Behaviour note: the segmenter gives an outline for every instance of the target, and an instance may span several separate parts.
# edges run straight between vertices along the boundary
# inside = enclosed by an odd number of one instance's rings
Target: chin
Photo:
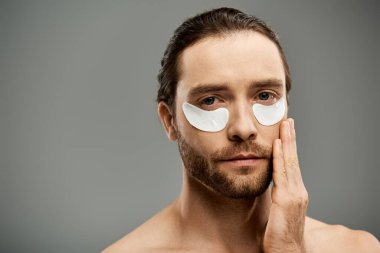
[[[220,171],[213,174],[211,181],[207,182],[209,187],[210,187],[223,196],[230,198],[237,199],[244,199],[256,197],[264,193],[268,188],[272,180],[272,171],[268,167],[264,168],[244,167],[238,167],[228,171]]]

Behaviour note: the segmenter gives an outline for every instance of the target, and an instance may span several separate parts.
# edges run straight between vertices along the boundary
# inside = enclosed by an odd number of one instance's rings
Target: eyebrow
[[[284,86],[282,80],[278,79],[264,79],[266,80],[255,81],[251,83],[250,88],[250,89],[267,88],[281,88]]]
[[[214,92],[218,92],[230,90],[229,89],[227,84],[201,84],[196,87],[190,90],[188,97],[193,97],[204,94]]]
[[[219,84],[200,84],[196,87],[190,90],[189,94],[188,95],[189,97],[193,97],[204,94],[208,93],[217,92],[227,91],[230,90],[228,83],[223,83]],[[250,90],[265,88],[282,88],[283,84],[282,80],[278,79],[276,79],[270,78],[272,79],[267,79],[256,81],[251,82],[249,89]]]

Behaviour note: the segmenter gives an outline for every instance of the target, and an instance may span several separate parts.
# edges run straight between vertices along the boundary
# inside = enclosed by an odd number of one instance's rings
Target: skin
[[[262,90],[276,92],[285,97],[285,74],[279,53],[274,43],[261,34],[251,31],[235,33],[221,38],[209,37],[186,49],[180,57],[181,76],[176,92],[176,118],[170,108],[162,101],[158,106],[158,111],[161,121],[169,139],[177,142],[180,133],[182,138],[192,147],[206,156],[236,142],[253,141],[272,150],[273,172],[273,186],[266,189],[264,193],[256,197],[241,199],[228,198],[216,192],[189,175],[187,168],[183,167],[183,186],[180,195],[168,206],[139,227],[103,251],[103,253],[122,252],[261,252],[269,253],[280,252],[380,252],[379,243],[375,237],[364,231],[354,231],[340,225],[329,225],[306,216],[308,197],[307,191],[303,183],[300,166],[298,160],[294,119],[287,117],[288,107],[284,118],[278,123],[271,126],[264,126],[258,123],[252,113],[252,103],[257,100],[257,94]],[[196,98],[189,97],[189,91],[201,84],[212,84],[225,83],[229,90],[213,106],[227,106],[230,112],[230,119],[225,129],[216,133],[203,132],[191,126],[187,121],[180,107],[183,102]],[[231,165],[221,163],[218,168],[233,178],[239,178],[241,184],[268,168],[268,160],[262,160],[251,166],[255,167],[244,177],[239,169],[231,169]],[[283,86],[277,89],[265,88],[253,92],[249,85],[270,79],[277,79]]]

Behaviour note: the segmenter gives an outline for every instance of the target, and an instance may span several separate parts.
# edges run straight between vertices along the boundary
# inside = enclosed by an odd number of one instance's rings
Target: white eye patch
[[[286,99],[282,98],[279,100],[274,104],[272,105],[264,105],[256,103],[252,106],[253,113],[256,118],[261,125],[268,126],[273,125],[281,121],[281,120],[284,116],[285,112],[285,100]]]
[[[219,108],[213,111],[209,111],[203,110],[186,102],[182,104],[182,108],[186,118],[191,125],[198,129],[202,131],[211,132],[217,132],[223,130],[226,126],[228,121],[229,115],[229,111],[225,108]]]
[[[191,125],[198,129],[202,131],[211,132],[217,132],[223,130],[226,126],[228,122],[229,116],[229,111],[225,108],[219,108],[215,110],[211,111],[204,110],[200,108],[186,102],[182,104],[182,109],[186,118]],[[282,98],[273,105],[264,105],[256,103],[252,106],[253,113],[256,118],[261,125],[268,126],[273,125],[279,122],[284,117],[285,111],[285,100],[286,99]]]

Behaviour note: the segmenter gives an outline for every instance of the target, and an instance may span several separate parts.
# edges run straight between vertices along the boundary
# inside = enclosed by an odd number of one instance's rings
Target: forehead
[[[233,88],[242,88],[254,82],[259,82],[262,80],[276,79],[281,80],[285,88],[285,72],[279,51],[276,45],[269,39],[260,33],[252,31],[243,31],[217,37],[208,37],[185,49],[181,55],[179,61],[179,71],[180,77],[177,89],[177,96],[180,97],[199,84],[209,83],[216,84],[228,83]]]

